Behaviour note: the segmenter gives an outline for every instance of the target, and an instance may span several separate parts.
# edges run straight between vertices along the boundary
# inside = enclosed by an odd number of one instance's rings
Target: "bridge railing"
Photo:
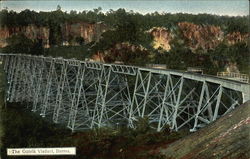
[[[167,68],[166,64],[148,64],[145,66],[149,68],[162,69],[167,69]]]
[[[249,76],[246,74],[237,73],[231,72],[218,72],[217,75],[219,77],[226,78],[234,80],[243,82],[248,83],[249,83]]]
[[[203,69],[202,68],[194,67],[188,67],[187,70],[187,72],[191,72],[196,73],[203,74]]]

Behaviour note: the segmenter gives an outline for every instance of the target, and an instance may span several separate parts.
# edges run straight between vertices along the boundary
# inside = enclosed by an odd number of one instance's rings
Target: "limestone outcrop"
[[[147,32],[151,34],[153,38],[154,42],[153,40],[152,46],[156,49],[160,48],[167,51],[171,50],[171,41],[176,38],[180,39],[184,41],[184,45],[191,49],[194,53],[198,52],[200,50],[205,51],[205,52],[210,49],[215,49],[220,43],[224,42],[229,45],[233,45],[239,43],[239,42],[243,42],[247,43],[247,39],[249,39],[250,35],[250,34],[243,34],[239,32],[234,32],[226,34],[225,34],[219,26],[209,25],[199,25],[188,22],[179,22],[174,30],[178,31],[178,35],[176,35],[177,33],[172,31],[168,28],[160,27],[154,27],[148,31]]]
[[[27,26],[11,27],[0,27],[0,48],[7,46],[8,44],[6,40],[8,38],[12,36],[13,35],[20,33],[24,34],[27,38],[34,40],[36,40],[41,39],[43,47],[47,48],[49,47],[49,43],[50,29],[47,27],[40,27],[32,24]]]
[[[153,46],[156,50],[157,49],[161,48],[167,51],[168,51],[172,48],[171,47],[169,43],[172,39],[172,37],[171,32],[167,29],[163,27],[155,27],[153,28],[148,31],[153,37]]]
[[[227,34],[225,38],[225,39],[227,43],[227,44],[232,45],[237,44],[235,43],[243,42],[247,43],[248,38],[249,40],[250,34],[248,33],[249,34],[245,33],[247,34],[242,34],[239,32],[234,32]]]
[[[63,41],[63,45],[77,45],[77,42],[73,40],[76,38],[79,37],[83,38],[85,43],[96,41],[98,42],[100,38],[102,33],[106,31],[108,28],[105,24],[101,23],[90,23],[81,22],[77,23],[66,23],[62,25],[61,24],[61,29]]]
[[[95,41],[99,41],[100,38],[102,33],[108,29],[106,25],[102,23],[90,23],[81,22],[77,23],[67,23],[63,24],[60,26],[61,30],[61,36],[63,41],[61,45],[78,45],[77,41],[74,39],[81,37],[85,43],[87,43]],[[35,40],[41,39],[42,40],[42,44],[44,48],[49,48],[50,46],[50,37],[51,35],[50,28],[48,27],[37,26],[33,24],[27,26],[9,27],[3,26],[5,27],[0,27],[0,48],[2,48],[8,45],[6,39],[12,36],[13,35],[21,33],[25,35],[26,37],[30,39]]]
[[[205,51],[209,49],[213,49],[220,44],[223,40],[224,34],[220,27],[211,25],[197,25],[192,23],[186,22],[180,22],[182,23],[178,23],[179,30],[180,30],[182,37],[186,44],[194,52],[199,49],[205,50]]]

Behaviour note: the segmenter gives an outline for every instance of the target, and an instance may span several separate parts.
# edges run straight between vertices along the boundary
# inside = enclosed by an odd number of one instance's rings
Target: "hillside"
[[[45,48],[49,48],[54,45],[69,46],[79,45],[83,42],[88,43],[99,40],[101,36],[101,33],[105,31],[107,29],[106,25],[97,23],[78,22],[74,23],[68,23],[60,24],[58,32],[59,35],[55,35],[55,33],[53,33],[53,28],[46,26],[38,26],[34,24],[30,24],[26,26],[22,26],[8,27],[6,26],[0,27],[0,49],[9,45],[8,40],[10,38],[14,35],[21,34],[25,35],[27,38],[32,40],[33,41],[41,41],[41,45]]]
[[[182,40],[184,40],[187,45],[193,49],[203,48],[204,49],[214,48],[222,40],[224,36],[230,41],[230,44],[234,44],[238,42],[243,41],[248,37],[248,16],[234,17],[221,16],[206,14],[200,14],[196,15],[184,13],[169,14],[169,13],[160,14],[156,12],[154,13],[143,15],[139,13],[129,12],[122,8],[118,9],[115,11],[111,10],[105,14],[101,12],[101,8],[92,10],[79,12],[73,11],[69,13],[61,11],[61,8],[57,8],[57,10],[49,12],[37,12],[26,9],[19,13],[5,9],[0,11],[0,47],[5,47],[8,43],[7,39],[16,34],[23,34],[34,41],[40,40],[43,46],[46,48],[56,45],[78,45],[84,42],[85,44],[95,41],[99,41],[102,33],[108,30],[120,30],[119,34],[125,41],[120,42],[131,42],[140,36],[139,31],[147,32],[151,33],[156,41],[156,48],[159,48],[159,44],[166,43],[161,47],[169,51],[170,47],[167,45],[174,37],[178,36],[176,30],[179,30]],[[132,38],[128,40],[124,33],[131,33]],[[126,31],[118,29],[124,27]],[[135,33],[137,35],[133,37]]]
[[[77,58],[82,60],[85,58],[108,63],[119,61],[125,64],[138,65],[143,66],[147,64],[166,64],[167,69],[187,70],[188,67],[196,67],[203,68],[204,74],[216,74],[223,71],[249,74],[249,40],[248,26],[249,16],[240,16],[234,17],[205,14],[200,14],[196,15],[183,13],[172,14],[168,13],[160,14],[156,12],[144,15],[133,12],[128,12],[124,9],[111,10],[105,14],[100,9],[94,9],[94,11],[85,11],[79,12],[71,11],[70,14],[59,9],[49,12],[39,12],[31,11],[27,9],[18,13],[4,9],[0,13],[0,52],[23,53],[36,55],[55,56],[60,56],[66,58]]]
[[[182,40],[187,47],[196,53],[201,50],[206,52],[210,49],[215,49],[220,43],[224,42],[229,45],[233,45],[242,42],[247,43],[247,38],[248,40],[250,34],[238,32],[225,33],[219,26],[209,25],[199,25],[192,23],[183,21],[178,23],[173,30],[173,27],[154,27],[146,31],[146,32],[152,36],[153,41],[150,46],[156,49],[162,49],[170,52],[172,45],[173,41],[178,40]],[[60,24],[59,29],[58,35],[54,35],[53,28],[44,26],[38,26],[34,24],[30,24],[26,26],[7,27],[7,26],[0,27],[0,48],[3,48],[9,45],[8,39],[12,37],[13,35],[22,34],[33,41],[40,41],[42,46],[45,48],[48,48],[54,45],[65,46],[71,46],[82,45],[82,43],[87,44],[93,42],[97,42],[101,39],[101,34],[106,31],[112,29],[103,23],[90,23],[82,21],[80,22],[71,23],[67,23]],[[57,39],[60,38],[60,41]]]
[[[234,159],[238,158],[245,159],[250,158],[250,100],[248,102],[240,106],[230,113],[204,128],[190,135],[171,144],[166,146],[159,149],[159,151],[165,158],[188,159],[210,159],[221,158]]]

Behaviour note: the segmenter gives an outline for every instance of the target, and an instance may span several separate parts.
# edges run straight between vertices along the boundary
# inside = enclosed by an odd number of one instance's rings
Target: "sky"
[[[38,11],[49,11],[56,10],[58,4],[60,5],[63,11],[67,11],[68,12],[72,10],[79,11],[88,10],[92,10],[95,8],[102,7],[102,12],[106,12],[111,9],[116,10],[120,8],[124,8],[128,11],[133,10],[134,12],[138,12],[144,14],[148,13],[152,13],[156,11],[160,13],[166,12],[167,13],[190,13],[195,14],[204,13],[220,15],[236,16],[240,16],[249,15],[249,0],[174,0],[114,0],[84,0],[80,1],[80,0],[63,1],[61,0],[57,1],[47,0],[27,1],[16,0],[8,1],[4,1],[0,1],[0,9],[8,8],[8,10],[13,10],[19,12],[25,9],[28,9]]]

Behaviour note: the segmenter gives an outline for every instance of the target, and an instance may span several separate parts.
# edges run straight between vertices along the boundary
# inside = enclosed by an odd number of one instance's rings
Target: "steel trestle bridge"
[[[171,70],[162,70],[123,65],[111,64],[106,64],[94,62],[81,61],[74,59],[68,59],[26,55],[18,54],[0,54],[0,60],[2,60],[6,74],[8,83],[6,99],[9,102],[20,102],[25,104],[34,112],[39,113],[42,117],[51,119],[56,123],[60,123],[65,125],[73,131],[84,129],[90,129],[98,127],[124,125],[135,128],[136,122],[139,118],[147,117],[151,127],[159,131],[163,129],[167,124],[172,129],[176,131],[184,127],[188,127],[192,131],[205,126],[232,110],[236,107],[250,99],[250,85],[246,83],[228,80],[212,76],[195,74]]]

